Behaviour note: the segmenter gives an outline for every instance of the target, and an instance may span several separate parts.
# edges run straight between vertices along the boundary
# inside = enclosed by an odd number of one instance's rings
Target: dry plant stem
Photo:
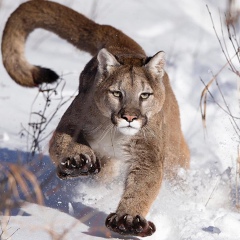
[[[33,174],[23,167],[20,167],[18,165],[14,164],[10,164],[9,167],[10,171],[8,172],[11,174],[15,181],[15,187],[16,185],[16,184],[20,186],[21,192],[22,190],[24,194],[27,199],[31,201],[35,201],[29,193],[30,191],[27,181],[29,181],[31,186],[34,190],[34,192],[36,195],[36,199],[37,203],[43,205],[43,198],[41,190],[39,187],[36,177]],[[14,189],[15,193],[16,194],[17,189]],[[18,196],[20,195],[18,194],[16,195]],[[19,169],[19,167],[20,168],[20,172]]]
[[[224,49],[223,45],[217,32],[215,26],[212,16],[211,11],[209,9],[208,5],[206,5],[208,12],[210,16],[213,28],[218,41],[222,51],[225,57],[228,64],[233,72],[238,72],[235,67],[232,63],[233,56],[232,58],[230,58],[226,44],[224,37],[223,30],[222,21],[220,16],[221,29],[223,42],[224,42],[225,50]],[[237,46],[236,48],[233,42],[231,34],[230,27],[231,26],[227,25],[228,34],[229,40],[230,40],[235,51],[235,53],[234,58],[236,55],[239,60],[238,52],[239,54],[239,46],[236,40]],[[233,25],[232,24],[232,28],[233,28],[235,32],[235,29]],[[236,31],[234,35],[233,33],[233,37],[235,35],[236,37]]]
[[[229,39],[231,42],[234,49],[236,53],[239,53],[239,47],[240,47],[238,42],[236,38],[236,32],[235,27],[232,23],[231,25],[231,29],[232,28],[234,32],[235,33],[231,34],[230,25],[227,25],[228,35]],[[240,64],[240,59],[238,54],[237,57]],[[234,70],[236,71],[232,71],[236,73],[237,72],[238,72],[235,68],[234,66]],[[232,37],[234,38],[235,43],[234,45],[233,39],[232,41]],[[237,44],[236,45],[235,47],[235,44]]]
[[[22,193],[27,201],[36,202],[42,205],[44,204],[42,192],[36,179],[35,175],[28,170],[23,166],[16,164],[5,163],[0,166],[0,170],[4,173],[4,177],[0,184],[4,184],[4,189],[2,199],[4,199],[4,202],[0,204],[1,209],[4,210],[4,214],[7,215],[9,214],[11,209],[19,205],[20,197],[20,192]]]
[[[0,221],[0,228],[1,230],[0,235],[0,239],[2,240],[6,240],[11,239],[11,237],[21,228],[16,229],[9,237],[5,238],[2,237],[4,237],[3,235],[12,227],[7,228],[9,224],[10,220],[10,216],[6,222],[5,227],[3,227],[3,223],[4,225],[3,221]]]
[[[71,99],[75,97],[76,93],[76,92],[64,101],[63,102],[64,96],[63,98],[62,93],[64,89],[66,83],[64,83],[64,85],[60,93],[61,93],[61,96],[60,101],[58,105],[55,109],[53,113],[51,113],[49,117],[46,118],[49,120],[47,120],[45,125],[43,129],[43,131],[44,131],[53,119],[60,108],[70,101]],[[41,142],[50,136],[52,132],[50,133],[49,134],[45,136],[40,139],[39,143]]]
[[[227,45],[224,34],[223,29],[223,24],[220,12],[219,13],[220,19],[221,29],[222,39],[224,44],[225,50],[222,51],[224,51],[224,55],[226,59],[226,61],[229,61],[229,65],[231,70],[233,71],[236,70],[234,64],[233,64],[230,56],[229,53],[227,46]],[[217,34],[215,30],[215,34],[218,39],[219,42],[221,42],[220,39]],[[228,34],[229,36],[229,31]],[[213,21],[212,22],[213,24]]]
[[[31,113],[29,119],[28,128],[22,127],[21,134],[26,133],[27,135],[27,148],[31,154],[30,153],[29,160],[30,160],[34,157],[36,152],[40,152],[41,150],[40,143],[50,136],[52,132],[44,136],[44,132],[47,128],[53,119],[56,115],[60,108],[70,101],[76,94],[76,91],[71,96],[66,99],[63,95],[63,92],[66,84],[65,80],[61,77],[59,81],[53,87],[46,84],[42,84],[39,88],[39,90],[31,106]],[[44,103],[43,110],[33,111],[33,109],[36,103],[37,99],[41,97],[41,95],[44,99]],[[52,97],[58,95],[56,94],[60,94],[60,96],[57,100],[55,97],[55,100],[59,101],[56,107],[53,112],[48,113],[48,109],[52,101]],[[39,119],[34,121],[32,119],[33,115]],[[29,145],[30,142],[30,147]]]
[[[224,37],[222,22],[221,18],[220,16],[221,28],[222,36],[224,44],[224,47],[217,32],[214,23],[211,12],[209,9],[208,5],[206,5],[207,9],[209,13],[214,31],[220,45],[222,51],[227,61],[225,65],[219,70],[217,74],[213,76],[213,78],[209,81],[207,85],[201,80],[204,83],[205,87],[201,94],[200,105],[202,120],[204,128],[206,128],[206,119],[207,97],[207,93],[210,93],[209,94],[215,103],[226,113],[230,116],[230,121],[235,131],[239,137],[239,133],[240,129],[237,124],[235,119],[239,119],[239,117],[233,116],[218,83],[216,79],[219,74],[228,66],[230,66],[231,70],[236,74],[239,76],[239,72],[236,69],[232,62],[233,58],[237,56],[239,61],[239,45],[236,40],[236,34],[234,26],[231,27],[234,29],[234,34],[235,38],[236,46],[235,46],[231,36],[230,29],[229,25],[227,25],[228,33],[229,38],[235,51],[235,54],[230,58],[226,43]],[[215,100],[209,89],[209,88],[214,81],[216,82],[218,88],[224,103],[226,109],[224,108],[218,103]]]
[[[212,16],[211,12],[208,6],[209,5],[206,5],[208,12],[209,13],[212,24],[212,26],[214,30],[215,34],[220,45],[222,51],[226,59],[229,59],[227,57],[221,41],[216,30],[214,22]]]
[[[238,155],[236,163],[236,208],[240,210],[240,199],[239,192],[240,188],[239,190],[240,186],[240,145],[238,145]]]
[[[227,21],[225,21],[229,24],[237,24],[239,20],[240,15],[240,11],[238,7],[237,9],[237,4],[238,0],[228,0],[228,2]]]
[[[50,235],[52,240],[68,240],[67,235],[71,230],[72,229],[78,224],[78,223],[77,219],[72,225],[64,229],[62,233],[58,233],[53,230],[54,228],[54,226],[46,227],[44,230]],[[52,226],[54,224],[53,222]]]
[[[239,137],[240,137],[239,132],[240,134],[240,129],[237,122],[236,121],[237,118],[239,120],[240,118],[236,117],[233,116],[230,109],[228,104],[227,103],[222,91],[219,85],[217,80],[215,81],[217,86],[222,98],[227,109],[227,114],[231,117],[229,118],[233,128],[235,132],[238,136]]]
[[[209,93],[209,94],[214,101],[224,112],[237,119],[240,119],[240,118],[233,116],[232,115],[229,111],[224,109],[220,104],[216,102],[214,98],[209,89],[211,85],[214,81],[216,81],[217,76],[229,65],[229,60],[218,72],[218,73],[214,75],[212,79],[206,84],[204,83],[202,79],[201,80],[205,86],[201,94],[200,102],[200,106],[202,118],[204,128],[206,128],[206,117],[207,99],[207,93]],[[232,60],[236,55],[235,53],[230,60]]]
[[[208,204],[212,198],[214,194],[214,193],[216,190],[219,184],[221,177],[220,179],[218,178],[214,187],[211,193],[210,194],[210,195],[205,205],[206,208]]]
[[[239,65],[240,63],[240,57],[239,55],[240,51],[240,47],[239,42],[237,39],[237,34],[235,24],[237,24],[237,21],[236,21],[239,17],[239,12],[235,12],[235,16],[231,15],[234,14],[235,9],[233,8],[234,0],[229,0],[229,7],[228,14],[226,17],[226,23],[228,38],[235,53],[235,55],[231,58],[230,59],[229,53],[226,42],[225,41],[223,30],[223,26],[221,18],[220,17],[221,25],[222,39],[223,39],[225,50],[224,49],[221,41],[219,37],[215,28],[213,19],[210,11],[208,7],[207,5],[207,7],[212,23],[215,33],[225,57],[227,61],[226,65],[224,66],[229,65],[232,72],[238,76],[238,78],[240,77],[240,73],[238,69],[239,67],[235,67],[232,60],[236,55]],[[216,83],[219,91],[226,107],[227,114],[229,115],[229,119],[232,126],[240,142],[240,129],[238,124],[236,120],[240,119],[234,116],[233,116],[227,103],[222,92],[217,80],[216,79]],[[240,206],[239,186],[240,184],[240,145],[238,145],[238,155],[236,163],[236,206],[239,210]],[[206,113],[205,115],[206,107],[206,103],[204,106],[204,111],[202,115],[204,120],[204,124],[206,121]],[[205,88],[209,92],[208,88],[211,84],[216,78],[216,76],[213,77],[213,78]],[[202,97],[204,96],[204,98],[206,98],[206,94],[202,94]],[[238,80],[238,87],[239,87],[239,78]],[[239,88],[238,88],[238,92],[239,92]],[[239,102],[239,97],[238,100]]]
[[[218,176],[215,184],[212,191],[211,192],[209,197],[205,204],[205,207],[207,207],[207,206],[213,197],[214,194],[218,186],[223,178],[224,174],[226,174],[230,171],[229,170],[231,171],[231,168],[230,167],[228,168]]]
[[[51,237],[54,240],[67,240],[68,238],[67,234],[69,233],[71,229],[75,228],[79,222],[84,223],[85,223],[95,216],[96,214],[96,212],[89,212],[89,213],[79,219],[75,221],[74,222],[71,226],[64,229],[62,233],[57,233],[53,230],[54,228],[54,222],[49,228],[49,226],[44,229]],[[109,230],[107,230],[104,226],[101,230],[101,227],[100,229],[104,235],[108,238],[112,237],[110,236],[109,235]],[[99,230],[98,228],[97,230]]]

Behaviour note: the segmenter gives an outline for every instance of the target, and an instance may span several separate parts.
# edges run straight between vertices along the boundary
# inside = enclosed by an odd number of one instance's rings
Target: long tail
[[[4,65],[9,74],[18,84],[29,87],[33,87],[44,82],[51,83],[58,79],[58,75],[50,69],[32,65],[26,60],[24,51],[25,47],[25,43],[28,36],[35,28],[42,28],[55,33],[79,49],[86,51],[95,56],[102,47],[106,48],[116,54],[125,51],[126,53],[145,54],[141,47],[137,43],[120,31],[110,26],[97,24],[84,16],[67,7],[54,2],[39,0],[33,0],[22,4],[12,13],[7,22],[3,33],[2,42],[2,57]]]

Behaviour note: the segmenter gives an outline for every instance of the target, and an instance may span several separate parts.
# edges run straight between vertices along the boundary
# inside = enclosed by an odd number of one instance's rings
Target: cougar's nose
[[[133,115],[124,114],[120,116],[128,122],[132,122],[137,119],[138,119],[138,116],[134,115]]]
[[[141,116],[141,114],[140,110],[132,108],[128,109],[126,108],[122,108],[124,109],[121,109],[118,116],[130,123],[130,122],[134,122],[132,121],[139,119],[139,116]]]

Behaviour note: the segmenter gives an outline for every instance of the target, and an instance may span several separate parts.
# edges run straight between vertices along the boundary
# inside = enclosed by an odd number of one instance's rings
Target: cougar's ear
[[[120,64],[113,55],[104,48],[100,50],[97,56],[97,59],[99,63],[98,68],[98,69],[101,73],[106,72],[111,72],[112,68],[120,65]]]
[[[164,75],[165,59],[165,52],[161,51],[157,53],[156,53],[145,66],[147,69],[155,75],[159,75],[159,77],[163,77]]]

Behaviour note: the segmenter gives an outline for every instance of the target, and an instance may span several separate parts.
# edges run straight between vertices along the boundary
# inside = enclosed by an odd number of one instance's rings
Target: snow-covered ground
[[[222,68],[226,62],[214,32],[206,3],[212,14],[216,29],[221,37],[220,14],[223,18],[227,0],[216,1],[212,0],[172,0],[166,1],[118,0],[58,0],[57,2],[67,5],[99,23],[108,24],[120,29],[137,41],[150,56],[163,49],[167,57],[167,70],[180,106],[182,121],[182,127],[191,151],[191,168],[189,172],[180,171],[181,183],[164,182],[160,193],[147,218],[155,223],[157,227],[156,233],[146,239],[166,240],[240,240],[240,215],[236,208],[237,198],[236,192],[240,190],[236,185],[237,152],[239,139],[233,128],[228,115],[209,100],[207,110],[207,130],[203,130],[199,105],[201,92],[204,87],[200,79],[207,82]],[[1,225],[9,224],[0,238],[17,240],[80,239],[140,239],[135,237],[123,237],[109,232],[104,226],[106,216],[115,210],[121,194],[122,181],[105,186],[93,186],[78,180],[61,181],[55,176],[54,169],[48,156],[44,156],[40,161],[35,160],[35,165],[29,168],[37,177],[43,190],[45,206],[41,206],[35,203],[26,203],[18,210],[12,212],[10,217],[1,217]],[[19,134],[23,127],[28,128],[30,112],[35,112],[44,108],[44,99],[31,106],[39,90],[23,88],[12,81],[0,63],[0,161],[15,162],[21,161],[26,163],[26,153],[29,149],[26,136],[21,138]],[[78,75],[90,58],[89,54],[79,51],[54,35],[42,30],[36,30],[30,37],[26,50],[29,61],[36,64],[52,68],[66,80],[66,86],[62,93],[64,98],[72,95],[78,87]],[[239,114],[237,84],[238,78],[226,67],[217,77],[226,100],[235,116]],[[1,33],[8,16],[23,1],[3,0],[0,3],[0,29]],[[44,133],[46,135],[54,129],[62,114],[70,102],[67,103],[59,111]],[[214,83],[210,90],[219,104],[224,105],[217,87]],[[49,137],[42,142],[43,153],[47,155]],[[225,40],[231,56],[233,52],[229,41]],[[56,106],[58,100],[51,102],[52,110]]]

